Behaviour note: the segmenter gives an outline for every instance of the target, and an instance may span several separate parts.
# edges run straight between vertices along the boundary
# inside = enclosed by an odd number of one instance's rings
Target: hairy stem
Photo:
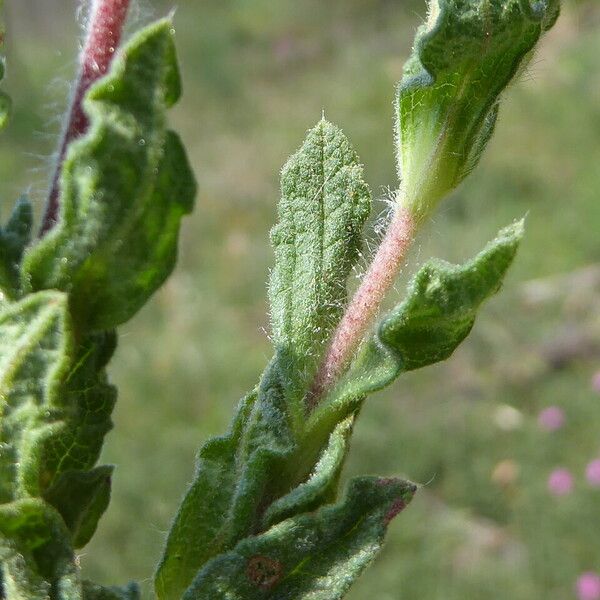
[[[311,409],[317,404],[320,398],[335,382],[344,371],[372,323],[386,294],[392,285],[404,261],[416,233],[417,221],[408,209],[399,204],[372,262],[359,287],[347,308],[334,334],[317,375],[309,400]]]
[[[56,167],[53,176],[45,213],[42,223],[40,235],[46,234],[57,222],[59,210],[60,180],[61,167],[69,144],[87,131],[89,121],[81,105],[86,93],[93,83],[106,74],[120,42],[129,6],[131,0],[93,0],[85,43],[81,53],[79,73],[72,97],[68,117],[63,132],[59,149]]]

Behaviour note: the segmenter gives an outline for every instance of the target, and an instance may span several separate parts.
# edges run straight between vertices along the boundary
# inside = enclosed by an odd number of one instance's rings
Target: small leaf
[[[447,359],[470,332],[481,304],[498,290],[514,258],[523,234],[523,222],[520,221],[502,230],[475,258],[463,265],[452,265],[443,261],[433,260],[424,265],[410,283],[406,299],[388,314],[378,325],[376,334],[367,341],[346,375],[312,415],[307,426],[308,435],[314,435],[314,429],[330,428],[348,414],[357,410],[367,394],[377,391],[390,384],[403,372],[420,368]]]
[[[91,88],[83,103],[91,122],[88,134],[70,145],[62,168],[59,223],[36,245],[28,249],[23,262],[23,284],[26,290],[58,289],[70,292],[72,312],[78,329],[109,330],[129,319],[170,274],[176,258],[180,218],[191,210],[195,193],[195,182],[183,148],[177,136],[166,129],[165,111],[179,98],[180,86],[170,21],[164,20],[149,26],[136,35],[115,60],[110,73]]]
[[[265,513],[261,529],[265,530],[277,523],[298,514],[314,510],[320,506],[336,499],[337,493],[337,485],[349,446],[349,439],[353,429],[354,417],[352,416],[338,424],[330,437],[328,445],[323,451],[320,458],[306,482],[300,484],[286,495],[272,503]]]
[[[252,392],[240,402],[239,409],[228,434],[208,441],[201,449],[198,456],[195,479],[185,496],[170,531],[164,552],[155,577],[156,596],[161,599],[174,598],[178,599],[202,564],[219,552],[220,538],[228,517],[229,507],[233,497],[238,475],[238,468],[236,462],[246,421],[256,399],[256,392]]]
[[[115,400],[115,389],[107,383],[104,367],[115,346],[114,334],[109,333],[88,337],[76,346],[72,331],[66,294],[48,291],[30,295],[19,302],[7,304],[0,312],[0,429],[0,502],[6,503],[19,498],[45,496],[64,518],[72,533],[74,543],[79,546],[87,541],[108,502],[107,474],[106,468],[89,473],[97,460],[104,437],[111,426],[110,416]]]
[[[381,548],[387,527],[392,518],[410,502],[416,489],[414,485],[400,480],[366,477],[351,480],[346,497],[340,504],[321,508],[316,512],[299,515],[282,522],[260,535],[243,540],[232,551],[215,558],[200,571],[184,595],[182,600],[213,600],[217,598],[232,600],[246,600],[270,598],[301,600],[336,600],[341,599],[366,566],[370,564]]]
[[[272,501],[282,495],[279,487],[288,483],[282,476],[288,461],[294,456],[295,443],[285,400],[283,377],[277,356],[267,368],[256,393],[249,396],[242,404],[229,435],[211,441],[202,448],[195,481],[187,492],[171,530],[155,582],[157,597],[161,600],[179,600],[201,566],[215,556],[232,548],[236,543],[259,529],[264,511]]]
[[[58,513],[47,504],[39,499],[26,499],[0,505],[0,560],[2,564],[3,585],[6,597],[11,600],[81,600],[81,587],[78,577],[78,570],[72,550],[68,540],[69,534]]]
[[[397,145],[398,167],[403,183],[404,200],[418,217],[423,217],[474,168],[491,136],[497,115],[500,95],[529,58],[542,33],[552,25],[558,16],[559,0],[429,0],[429,18],[417,33],[413,54],[405,66],[397,97]]]
[[[108,382],[104,366],[115,348],[116,338],[113,332],[86,337],[70,354],[70,368],[54,393],[48,397],[47,404],[27,432],[26,447],[22,453],[21,468],[23,483],[30,489],[42,493],[55,483],[60,474],[71,471],[88,471],[96,464],[103,444],[104,437],[112,427],[111,415],[116,399],[116,389]],[[63,508],[57,504],[57,508],[62,514]]]
[[[309,132],[301,148],[286,163],[281,174],[281,200],[279,206],[279,221],[272,231],[271,238],[275,253],[275,266],[271,274],[269,292],[274,346],[281,357],[287,356],[288,377],[294,382],[287,391],[288,397],[297,396],[297,403],[301,400],[311,380],[325,345],[341,316],[347,298],[346,281],[359,256],[363,225],[370,212],[370,192],[363,180],[362,168],[357,155],[342,131],[323,119]],[[303,417],[303,409],[298,407],[296,417],[300,421]]]
[[[60,474],[53,485],[45,492],[44,496],[47,501],[58,509],[73,537],[73,546],[80,549],[87,544],[93,535],[97,527],[98,521],[108,506],[110,499],[112,466],[102,466],[89,471],[66,471]]]
[[[17,297],[20,286],[19,275],[20,264],[25,248],[31,240],[31,232],[33,221],[33,210],[31,204],[26,196],[22,196],[17,202],[5,227],[0,230],[0,286],[5,294],[11,298]]]

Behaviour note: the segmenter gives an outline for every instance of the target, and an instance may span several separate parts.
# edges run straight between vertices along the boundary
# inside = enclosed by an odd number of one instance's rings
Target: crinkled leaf
[[[523,222],[520,221],[506,228],[475,257],[463,265],[454,265],[438,260],[433,260],[424,265],[410,283],[406,299],[388,314],[379,324],[375,334],[365,345],[346,375],[312,416],[307,429],[310,433],[313,428],[331,427],[330,423],[336,423],[347,414],[356,410],[366,395],[387,386],[403,372],[420,368],[447,359],[470,332],[481,304],[498,290],[514,258],[523,234]]]
[[[1,420],[0,487],[1,501],[6,502],[28,496],[47,496],[48,502],[55,507],[72,529],[74,543],[81,546],[91,534],[108,500],[108,492],[102,480],[96,482],[99,487],[92,491],[92,480],[104,471],[88,473],[98,458],[104,436],[111,426],[110,414],[114,404],[115,390],[108,383],[103,369],[114,347],[114,335],[106,334],[90,337],[78,345],[74,341],[66,296],[62,293],[48,291],[30,295],[20,302],[7,304],[0,313],[0,406]]]
[[[526,61],[544,31],[553,24],[558,14],[560,0],[430,0],[429,18],[417,33],[412,56],[405,66],[397,97],[397,140],[398,164],[407,203],[421,216],[433,208],[436,202],[457,185],[476,164],[493,130],[500,95]]]
[[[260,529],[263,512],[280,493],[276,486],[281,484],[286,462],[293,454],[295,444],[285,399],[283,377],[276,357],[271,363],[264,374],[255,396],[251,394],[243,404],[228,436],[211,441],[202,448],[196,477],[184,499],[169,535],[165,552],[155,580],[156,594],[160,600],[178,600],[202,565],[215,556],[232,548],[238,541]]]
[[[2,563],[3,584],[6,597],[11,600],[81,600],[81,588],[78,576],[78,570],[69,540],[69,534],[60,516],[46,503],[38,499],[25,499],[0,505],[0,559]]]
[[[281,200],[279,204],[279,221],[272,230],[271,238],[275,253],[275,265],[270,278],[269,294],[274,345],[281,356],[288,356],[288,375],[294,384],[287,394],[303,396],[327,341],[338,322],[346,301],[346,281],[358,258],[363,225],[370,212],[370,192],[363,178],[362,168],[357,155],[342,131],[324,119],[309,131],[301,148],[288,161],[282,170],[281,181]]]
[[[111,487],[112,466],[102,466],[89,471],[66,471],[60,474],[55,483],[44,494],[45,499],[59,510],[64,521],[71,533],[74,547],[80,548],[86,545],[91,538],[95,531],[99,520],[109,504]]]
[[[35,290],[54,288],[70,292],[73,315],[79,327],[100,330],[110,329],[130,318],[169,275],[175,263],[180,218],[191,210],[195,193],[195,183],[183,148],[177,136],[166,129],[166,110],[179,98],[180,86],[170,21],[163,20],[146,28],[136,35],[115,60],[110,73],[93,87],[85,98],[84,107],[90,119],[89,134],[71,144],[62,168],[59,223],[37,244],[27,251],[23,264],[23,281],[26,289]]]
[[[252,392],[242,400],[230,430],[226,435],[209,440],[199,451],[195,477],[183,500],[169,534],[164,553],[155,578],[155,587],[158,598],[177,598],[183,591],[199,567],[210,558],[219,552],[221,532],[224,528],[228,517],[228,509],[233,497],[238,478],[236,459],[238,454],[245,425],[256,398],[256,392]]]
[[[330,437],[328,444],[322,453],[309,478],[284,496],[272,503],[267,510],[263,518],[262,530],[266,530],[272,525],[298,514],[314,510],[320,506],[336,499],[339,478],[349,447],[349,439],[353,429],[354,417],[350,416],[337,425]]]
[[[39,472],[35,466],[32,476],[23,476],[30,466],[28,458],[32,451],[27,439],[30,429],[41,420],[52,419],[51,415],[46,416],[61,379],[68,368],[69,338],[67,304],[66,296],[58,292],[44,292],[26,297],[22,302],[7,305],[0,313],[0,403],[1,425],[0,482],[1,502],[8,502],[22,495],[40,495]]]
[[[213,600],[220,598],[231,600],[273,599],[284,600],[337,600],[341,598],[364,569],[374,558],[381,548],[387,527],[392,518],[410,502],[415,491],[415,485],[400,480],[366,477],[352,480],[345,498],[340,504],[324,507],[315,512],[298,515],[277,525],[260,535],[243,540],[233,550],[210,561],[198,574],[182,600]]]
[[[0,287],[6,296],[13,298],[17,296],[20,285],[19,276],[19,269],[24,250],[31,240],[31,232],[33,220],[33,210],[31,204],[26,196],[22,196],[18,201],[6,225],[0,231]]]

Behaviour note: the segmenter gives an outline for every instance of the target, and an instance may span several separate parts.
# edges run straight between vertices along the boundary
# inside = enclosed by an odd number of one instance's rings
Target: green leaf
[[[74,547],[81,548],[87,544],[93,535],[97,527],[98,521],[108,506],[110,499],[112,466],[102,466],[89,471],[66,471],[60,474],[53,485],[44,494],[45,499],[59,510],[64,521],[71,533]]]
[[[111,333],[89,337],[77,345],[73,337],[66,294],[48,291],[30,295],[20,302],[7,304],[0,313],[0,440],[2,447],[0,458],[0,503],[31,496],[44,496],[60,513],[71,530],[73,543],[79,547],[89,539],[108,501],[107,467],[90,472],[98,457],[104,436],[111,427],[110,415],[114,404],[115,390],[106,381],[104,367],[114,348],[115,338]]]
[[[313,600],[337,600],[341,598],[364,569],[375,557],[381,548],[387,527],[392,518],[410,502],[416,489],[414,485],[400,480],[367,477],[351,480],[346,498],[340,504],[321,508],[317,511],[296,516],[279,524],[260,535],[243,540],[233,550],[210,561],[198,574],[184,595],[183,600],[212,600],[219,598],[230,600],[274,599]]]
[[[176,259],[178,234],[181,217],[191,211],[195,192],[195,182],[179,137],[166,129],[166,110],[179,99],[180,85],[170,20],[162,20],[146,28],[136,35],[115,60],[110,73],[93,87],[85,97],[84,108],[91,119],[89,133],[70,146],[62,168],[59,223],[25,255],[22,274],[25,290],[58,289],[70,292],[71,306],[77,326],[88,330],[108,330],[129,319],[170,274]]]
[[[116,390],[108,381],[104,368],[115,347],[116,338],[113,332],[86,337],[70,355],[70,368],[56,393],[48,398],[51,410],[46,409],[30,428],[27,437],[28,452],[23,455],[21,463],[22,478],[32,493],[45,493],[63,473],[73,471],[87,472],[96,464],[103,444],[104,437],[112,427],[111,415],[116,399]],[[56,508],[62,513],[69,510],[57,503]],[[52,500],[57,501],[63,496],[57,496]],[[82,503],[87,498],[81,498]]]
[[[309,478],[284,496],[272,503],[265,513],[261,529],[265,530],[277,523],[298,514],[314,510],[320,506],[336,499],[338,482],[349,447],[349,440],[354,426],[354,415],[338,424],[329,439],[328,444],[322,453]]]
[[[90,582],[84,581],[83,586],[83,600],[141,600],[141,592],[139,587],[136,583],[131,583],[123,587],[112,586],[108,587],[101,586]]]
[[[501,93],[529,59],[532,51],[543,32],[551,26],[558,16],[560,0],[430,0],[428,21],[418,30],[412,56],[406,64],[397,97],[397,143],[398,167],[403,183],[404,201],[417,217],[423,217],[474,168],[493,131]]]
[[[420,368],[447,359],[470,332],[481,304],[498,290],[516,254],[523,232],[523,222],[519,221],[506,228],[475,257],[464,265],[454,265],[438,260],[431,260],[423,266],[409,284],[407,297],[380,322],[374,335],[365,344],[349,371],[313,414],[307,425],[307,437],[315,436],[315,429],[329,429],[346,415],[356,411],[366,396],[390,384],[403,372]]]
[[[309,132],[301,148],[287,162],[281,174],[281,200],[279,204],[279,221],[272,231],[271,238],[275,253],[275,265],[270,278],[269,294],[274,346],[282,358],[286,356],[288,376],[292,383],[287,391],[288,398],[297,396],[296,401],[300,401],[311,381],[326,343],[339,320],[347,299],[346,282],[359,256],[362,227],[370,211],[370,192],[363,180],[362,168],[356,153],[340,129],[323,119]],[[295,418],[300,422],[304,410],[297,406]]]
[[[271,502],[282,495],[281,485],[288,492],[289,482],[284,476],[288,461],[294,456],[295,444],[285,398],[283,377],[277,356],[266,369],[256,393],[249,396],[242,404],[229,435],[209,442],[201,449],[195,481],[187,492],[171,530],[155,582],[157,597],[161,600],[179,600],[201,566],[213,557],[232,548],[238,541],[259,530],[264,512]]]
[[[31,240],[31,232],[33,221],[33,210],[31,204],[26,196],[22,196],[18,201],[5,227],[0,230],[0,286],[5,295],[11,298],[17,297],[20,286],[19,273],[20,265],[24,250]]]
[[[6,597],[11,600],[81,600],[81,588],[78,576],[78,570],[69,540],[69,535],[58,513],[47,504],[39,499],[26,499],[0,505],[0,560],[2,564],[3,585]]]
[[[156,594],[159,599],[179,599],[181,595],[201,565],[220,551],[222,533],[229,517],[229,510],[234,494],[239,475],[236,462],[246,422],[258,395],[253,391],[241,401],[230,431],[224,436],[211,439],[199,451],[194,481],[186,493],[170,531],[164,552],[155,577],[155,586]]]
[[[68,368],[68,317],[66,296],[57,292],[44,292],[27,297],[19,303],[7,305],[0,313],[0,432],[2,447],[0,458],[0,501],[8,502],[21,496],[39,495],[39,474],[36,469],[32,477],[22,476],[28,470],[31,451],[27,438],[31,427],[40,420],[51,419],[52,415],[45,416],[57,387]]]

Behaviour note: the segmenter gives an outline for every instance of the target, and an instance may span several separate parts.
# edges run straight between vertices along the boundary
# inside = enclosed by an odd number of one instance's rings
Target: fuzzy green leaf
[[[336,499],[338,482],[349,447],[349,440],[354,426],[354,417],[352,416],[338,424],[329,439],[328,444],[322,453],[309,478],[287,494],[271,504],[264,515],[261,529],[265,530],[277,523],[298,514],[314,510],[320,506]]]
[[[267,368],[256,393],[249,396],[242,405],[229,435],[209,442],[201,450],[196,477],[184,499],[169,535],[165,552],[154,583],[159,600],[178,600],[202,565],[213,557],[232,548],[238,541],[260,529],[263,512],[273,500],[282,494],[278,486],[287,485],[283,475],[287,461],[293,456],[295,445],[285,398],[285,382],[276,357]]]
[[[20,264],[25,248],[31,240],[31,232],[33,221],[33,210],[31,204],[26,196],[22,196],[18,201],[5,227],[0,230],[0,287],[8,297],[13,298],[17,296],[20,285],[19,274]]]
[[[392,518],[409,503],[416,489],[414,485],[400,480],[366,477],[352,480],[345,499],[339,504],[321,508],[316,512],[299,515],[280,523],[263,534],[243,540],[233,550],[214,559],[201,570],[184,596],[182,600],[214,600],[218,598],[230,600],[276,599],[303,600],[337,600],[341,598],[364,569],[374,558],[381,548],[387,527]]]
[[[74,342],[66,295],[49,291],[30,295],[20,302],[8,304],[0,313],[0,439],[2,451],[0,455],[0,493],[1,503],[31,496],[45,496],[49,503],[57,509],[71,530],[73,544],[80,546],[88,540],[107,503],[106,469],[88,473],[98,458],[104,436],[111,427],[110,414],[114,404],[115,390],[107,382],[103,369],[114,347],[114,335],[108,334],[91,337],[79,345]]]
[[[229,516],[228,512],[235,492],[238,476],[236,461],[245,425],[256,398],[255,391],[242,400],[230,431],[224,436],[209,440],[199,451],[195,477],[183,500],[169,534],[164,553],[155,578],[156,595],[160,599],[178,599],[202,564],[220,551],[221,537]]]
[[[43,501],[36,499],[26,499],[0,505],[0,557],[5,595],[10,600],[81,600],[81,588],[78,576],[78,568],[68,539],[69,535],[58,513]]]
[[[269,292],[274,346],[281,355],[287,356],[289,377],[294,383],[287,395],[303,396],[307,385],[311,380],[325,344],[340,318],[347,298],[346,281],[359,256],[362,227],[370,211],[370,192],[363,180],[362,168],[356,153],[340,129],[323,119],[309,132],[301,148],[286,163],[281,174],[281,200],[279,204],[279,221],[272,231],[271,238],[275,253],[275,266],[271,274]]]
[[[56,292],[44,292],[28,297],[20,302],[6,306],[0,313],[0,403],[2,452],[0,456],[0,497],[2,502],[8,502],[19,497],[29,495],[39,495],[39,471],[34,467],[32,477],[24,477],[30,466],[30,462],[37,462],[36,449],[32,449],[27,439],[31,429],[38,422],[51,419],[52,415],[45,416],[52,402],[50,398],[55,392],[68,367],[68,326],[67,299],[63,294]]]
[[[99,520],[109,504],[111,487],[112,466],[102,466],[89,471],[66,471],[60,474],[55,483],[44,494],[45,499],[59,510],[64,521],[71,533],[74,547],[81,548],[88,543],[95,531]]]
[[[430,0],[428,21],[418,30],[412,56],[405,66],[397,97],[397,147],[399,172],[403,182],[404,200],[418,217],[424,216],[473,169],[490,137],[496,120],[500,95],[526,62],[540,37],[555,22],[559,9],[559,0]]]
[[[56,394],[50,397],[50,403],[54,410],[46,411],[40,420],[29,430],[27,441],[31,451],[22,462],[23,480],[32,485],[37,483],[42,494],[56,483],[62,473],[74,471],[86,472],[96,465],[105,436],[112,427],[111,415],[116,399],[116,389],[108,383],[104,368],[115,347],[116,339],[111,332],[88,337],[76,348],[71,356],[71,367]],[[56,508],[62,513],[66,510],[57,503]],[[62,496],[57,496],[52,500],[56,501]]]
[[[309,436],[314,428],[331,427],[347,414],[356,411],[367,394],[377,391],[390,384],[403,372],[420,368],[447,359],[471,331],[479,308],[484,301],[497,292],[516,254],[523,232],[523,222],[520,221],[506,228],[475,257],[463,265],[454,265],[436,259],[425,264],[411,281],[406,298],[381,321],[374,336],[366,343],[348,372],[311,417],[307,428]]]
[[[136,35],[115,60],[109,75],[93,86],[85,98],[84,107],[90,119],[90,132],[80,140],[71,144],[62,168],[59,223],[37,244],[27,251],[23,264],[23,282],[26,290],[59,289],[69,292],[74,319],[79,327],[95,330],[111,329],[130,318],[169,275],[175,263],[179,225],[182,216],[191,210],[195,193],[195,183],[183,148],[177,136],[166,129],[166,110],[178,100],[180,87],[170,20],[162,20],[146,28]]]

